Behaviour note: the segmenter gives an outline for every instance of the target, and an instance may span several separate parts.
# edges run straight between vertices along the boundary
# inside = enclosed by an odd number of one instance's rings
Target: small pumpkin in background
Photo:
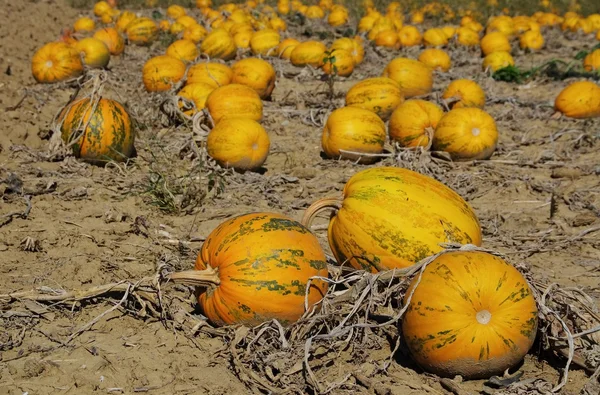
[[[230,67],[223,63],[211,62],[202,62],[190,66],[187,73],[186,83],[188,84],[202,82],[217,87],[226,85],[232,82],[233,73]]]
[[[408,47],[420,45],[422,42],[422,36],[418,29],[415,26],[407,25],[402,27],[398,33],[401,46],[404,47]]]
[[[535,50],[539,50],[543,47],[545,42],[543,36],[539,31],[535,31],[529,30],[522,34],[519,39],[519,44],[521,49]]]
[[[466,79],[459,79],[451,82],[443,93],[442,97],[448,104],[450,108],[472,107],[483,108],[485,104],[485,93],[481,87],[474,81]]]
[[[181,39],[175,41],[168,46],[166,51],[166,55],[173,57],[182,61],[188,63],[192,62],[198,57],[199,53],[198,49],[193,41],[185,39]]]
[[[291,54],[293,50],[296,46],[300,44],[300,41],[297,40],[292,38],[286,38],[280,42],[277,48],[276,52],[279,58],[283,59],[290,60]]]
[[[533,344],[537,331],[537,305],[531,289],[523,275],[516,269],[500,258],[484,252],[472,251],[455,251],[442,254],[427,266],[421,275],[414,278],[404,297],[404,304],[408,306],[402,320],[402,332],[411,355],[424,370],[445,377],[454,377],[458,375],[466,379],[488,378],[494,375],[499,375],[516,365],[523,359]]]
[[[453,160],[480,160],[489,159],[495,150],[498,139],[498,133],[494,119],[486,112],[478,108],[457,108],[446,113],[439,122],[435,131],[432,144],[432,148],[437,151],[443,151],[449,153]]]
[[[145,17],[141,17],[134,20],[128,24],[125,33],[129,42],[136,45],[145,46],[152,44],[158,37],[159,30],[157,25],[152,19]]]
[[[324,53],[323,64],[322,68],[325,73],[329,75],[336,75],[344,77],[351,75],[354,69],[354,60],[351,54],[348,50],[344,49],[335,49]]]
[[[202,82],[196,82],[198,83],[187,84],[179,91],[177,95],[190,101],[194,103],[194,108],[185,108],[181,102],[180,107],[185,114],[189,116],[193,115],[197,112],[205,108],[206,101],[208,97],[216,87]]]
[[[448,36],[443,29],[439,28],[433,28],[426,30],[423,34],[423,43],[427,46],[437,47],[444,46],[448,44]]]
[[[100,17],[105,14],[109,13],[113,10],[109,3],[105,1],[99,1],[94,4],[93,11],[95,16]]]
[[[355,38],[344,37],[336,40],[332,43],[330,48],[331,50],[342,49],[349,51],[352,56],[354,60],[354,64],[357,65],[361,63],[364,59],[364,49],[362,44],[359,40]]]
[[[397,143],[402,147],[408,148],[417,147],[426,147],[430,146],[434,132],[440,120],[444,114],[443,110],[435,104],[427,101],[426,100],[408,100],[398,106],[392,114],[389,123],[389,132],[390,140]]]
[[[92,37],[88,37],[77,41],[74,47],[82,56],[82,59],[85,65],[92,68],[104,68],[109,64],[110,58],[110,52],[104,42],[98,39]]]
[[[447,52],[440,49],[434,48],[425,49],[419,56],[418,60],[431,68],[435,70],[440,70],[446,72],[450,69],[451,65],[451,59]]]
[[[400,86],[396,81],[386,77],[378,77],[362,80],[350,88],[347,93],[345,99],[346,106],[353,107],[358,107],[375,112],[383,121],[387,121],[393,112],[404,100]]]
[[[402,92],[405,98],[423,95],[431,92],[433,85],[433,79],[432,70],[424,64],[416,60],[405,58],[396,58],[389,62],[385,68],[382,76],[390,78],[399,83]]]
[[[208,33],[204,27],[197,23],[185,28],[182,35],[183,39],[192,41],[196,44],[200,43],[206,36]]]
[[[73,26],[73,31],[76,32],[90,32],[94,30],[95,28],[95,23],[93,19],[88,17],[80,17],[82,18],[77,19]]]
[[[109,99],[102,98],[96,102],[92,102],[88,99],[82,99],[73,103],[58,116],[61,123],[61,135],[64,142],[72,146],[73,152],[76,157],[95,164],[104,164],[110,161],[122,162],[132,157],[135,151],[134,146],[135,135],[129,115],[125,109],[119,102]]]
[[[250,41],[250,47],[254,55],[275,55],[276,49],[280,42],[280,35],[276,30],[272,29],[265,29],[254,32]]]
[[[316,68],[321,67],[323,64],[324,55],[327,49],[325,45],[318,41],[307,41],[297,45],[293,50],[290,57],[291,63],[295,66],[304,66],[309,65]]]
[[[161,55],[149,59],[144,65],[142,71],[142,77],[145,88],[149,92],[153,92],[166,91],[172,88],[174,84],[180,81],[185,74],[186,68],[185,64],[180,60],[167,55]]]
[[[234,63],[231,69],[232,71],[232,83],[241,84],[249,87],[255,90],[261,99],[269,99],[275,86],[276,75],[275,70],[271,64],[263,59],[255,58],[245,58]]]
[[[125,47],[125,43],[123,38],[119,32],[115,28],[110,27],[106,28],[100,29],[94,33],[93,37],[103,42],[107,47],[111,55],[119,55],[124,52]]]
[[[506,67],[510,66],[514,66],[515,62],[511,54],[507,52],[493,52],[486,56],[483,61],[483,70],[489,69],[493,72]]]
[[[50,83],[62,81],[80,76],[83,72],[83,65],[79,54],[77,50],[71,46],[63,42],[52,42],[46,44],[36,51],[32,59],[32,74],[36,81],[42,83]]]
[[[508,39],[503,33],[497,31],[487,34],[481,39],[480,44],[481,49],[484,56],[488,55],[495,52],[511,52],[511,47],[510,43]]]
[[[386,48],[392,50],[400,48],[400,41],[397,32],[393,29],[388,29],[380,31],[376,36],[374,40],[376,46]]]
[[[466,27],[461,27],[457,29],[457,43],[463,46],[472,47],[480,45],[480,41],[479,34],[471,29]]]
[[[137,17],[133,12],[129,11],[123,11],[118,17],[115,24],[115,27],[119,32],[124,33],[131,22],[136,21]]]
[[[600,70],[600,49],[597,49],[587,54],[583,62],[584,69],[589,72]]]
[[[270,140],[268,135],[264,128],[257,122],[251,119],[243,118],[230,117],[220,120],[207,136],[207,152],[217,163],[223,167],[232,168],[239,171],[256,170],[260,168],[266,160],[269,150],[270,144]]]
[[[233,37],[224,29],[217,28],[215,29],[205,37],[200,47],[201,52],[207,55],[211,58],[226,60],[230,60],[235,58],[237,50]]]
[[[579,81],[570,84],[559,93],[555,100],[555,109],[568,117],[573,118],[582,119],[600,117],[600,86],[593,82],[589,81]]]
[[[306,311],[305,302],[309,310],[316,308],[328,289],[327,283],[317,279],[308,281],[312,277],[327,277],[327,261],[316,237],[306,228],[291,218],[276,213],[252,213],[228,219],[211,232],[204,243],[196,261],[195,270],[170,274],[170,279],[176,283],[189,281],[195,285],[199,305],[203,313],[212,324],[219,326],[233,324],[252,326],[275,319],[286,326],[298,320]]]
[[[228,117],[246,118],[257,121],[262,120],[262,111],[263,107],[261,99],[254,89],[240,84],[229,84],[216,89],[207,97],[206,105],[215,124],[219,123],[221,119]]]
[[[176,19],[187,14],[185,8],[179,5],[171,5],[167,8],[166,12],[168,17],[174,19]]]
[[[383,152],[386,136],[385,124],[374,112],[360,108],[354,107],[343,107],[332,112],[329,116],[322,133],[321,144],[325,155],[330,158],[341,158],[353,160],[357,160],[361,163],[371,163],[377,160],[377,156],[371,156],[368,154],[379,154]]]

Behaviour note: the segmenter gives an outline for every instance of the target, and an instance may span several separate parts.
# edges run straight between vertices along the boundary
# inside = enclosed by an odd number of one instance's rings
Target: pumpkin
[[[171,5],[166,9],[167,16],[173,19],[176,19],[182,16],[186,15],[186,9],[179,5]]]
[[[453,160],[466,160],[489,159],[495,150],[498,138],[498,134],[494,119],[486,112],[478,108],[456,108],[445,114],[438,124],[435,130],[432,147],[437,151],[443,151],[449,153]]]
[[[480,45],[482,52],[485,56],[495,52],[511,52],[511,46],[509,41],[507,37],[502,33],[498,31],[486,34],[480,41]]]
[[[61,122],[61,135],[64,142],[71,145],[75,156],[89,162],[96,164],[103,164],[109,161],[123,162],[134,154],[134,140],[135,136],[129,114],[118,101],[102,98],[93,104],[89,99],[82,99],[73,103],[60,114],[59,118]]]
[[[444,30],[440,28],[433,28],[425,31],[423,35],[423,41],[426,46],[431,46],[435,47],[444,46],[448,44],[448,37]]]
[[[167,55],[161,55],[149,59],[144,65],[142,72],[142,77],[145,88],[149,92],[166,91],[172,88],[174,83],[179,82],[185,74],[186,67],[184,63],[180,60]]]
[[[555,101],[555,109],[568,117],[582,119],[600,117],[600,86],[593,82],[589,81],[579,81],[570,84],[560,92]]]
[[[457,29],[457,41],[460,45],[472,47],[470,46],[476,46],[480,45],[479,34],[471,29],[466,27],[461,27]]]
[[[279,58],[289,60],[291,56],[291,54],[294,48],[301,43],[297,40],[292,38],[286,38],[280,42],[277,48],[276,52]]]
[[[309,65],[316,68],[322,66],[325,52],[327,49],[323,43],[316,41],[307,41],[297,45],[293,50],[290,56],[290,60],[294,66],[304,66]]]
[[[105,68],[108,64],[110,60],[110,54],[109,50],[103,41],[92,37],[88,37],[80,40],[75,43],[74,47],[82,56],[84,64],[92,68]]]
[[[402,320],[402,332],[411,355],[424,370],[446,377],[460,376],[466,379],[488,378],[494,375],[499,375],[522,360],[533,344],[537,329],[537,310],[535,298],[526,280],[519,271],[500,258],[484,252],[472,251],[455,251],[441,254],[425,268],[421,277],[413,280],[404,298],[404,304],[408,306]]]
[[[376,46],[385,48],[390,49],[398,49],[400,46],[400,41],[398,35],[395,30],[391,29],[387,29],[379,32],[376,36],[374,41]]]
[[[198,57],[199,53],[198,49],[193,41],[184,39],[174,41],[168,46],[166,51],[166,55],[173,57],[187,63],[194,61]]]
[[[419,55],[418,60],[424,64],[435,70],[439,70],[445,72],[449,70],[451,66],[451,60],[449,55],[444,51],[440,49],[434,48],[430,48],[425,50]]]
[[[344,77],[351,75],[354,69],[354,60],[350,52],[344,49],[332,49],[328,55],[327,51],[324,55],[323,64],[322,68],[325,73],[331,75],[336,75]]]
[[[269,24],[270,28],[275,30],[279,32],[282,32],[287,30],[287,25],[286,23],[283,19],[276,17],[269,19]]]
[[[187,84],[178,92],[178,96],[189,100],[194,103],[194,108],[182,108],[185,115],[192,116],[197,112],[205,108],[206,101],[208,96],[217,86],[207,84],[202,82],[198,82],[196,83]],[[183,103],[180,103],[180,107],[183,107]]]
[[[416,60],[405,58],[396,58],[389,62],[384,71],[382,76],[391,78],[400,84],[403,95],[407,98],[427,94],[432,90],[433,82],[432,70],[424,64]]]
[[[257,92],[261,99],[269,99],[275,86],[276,75],[275,70],[271,64],[263,59],[255,58],[246,58],[235,63],[231,69],[233,73],[232,80],[233,83],[245,85],[253,89]]]
[[[344,10],[338,9],[336,9],[329,14],[327,20],[328,24],[333,27],[338,27],[343,25],[347,23],[348,21],[348,12]]]
[[[212,0],[196,0],[196,7],[199,9],[206,9],[211,7],[212,5]]]
[[[450,188],[432,178],[407,169],[394,167],[375,167],[358,172],[349,179],[340,198],[327,198],[319,200],[309,207],[303,216],[302,223],[307,227],[316,215],[323,210],[334,207],[337,211],[330,220],[328,230],[328,238],[331,249],[340,264],[348,263],[355,268],[373,272],[406,267],[442,250],[440,243],[452,242],[466,244],[480,245],[482,238],[481,229],[477,218],[469,205]]]
[[[126,32],[126,30],[130,23],[137,19],[137,17],[133,12],[129,11],[123,11],[117,18],[115,25],[115,28],[120,32]]]
[[[314,309],[327,291],[327,283],[321,280],[309,280],[312,276],[327,277],[327,267],[326,258],[316,237],[301,224],[281,214],[269,213],[252,213],[228,219],[211,232],[205,241],[196,261],[195,270],[170,274],[170,280],[177,282],[191,281],[196,287],[196,293],[201,310],[211,323],[218,326],[233,324],[255,326],[263,322],[276,319],[283,325],[288,325],[298,320],[305,312],[305,301],[309,310]]]
[[[394,110],[399,105],[404,101],[400,86],[396,81],[386,77],[377,77],[363,80],[351,87],[346,94],[345,101],[346,106],[354,107],[358,107],[375,112],[382,120],[387,121]]]
[[[75,32],[90,32],[94,30],[95,28],[95,23],[93,19],[88,17],[82,17],[78,19],[77,19],[73,26],[74,33]]]
[[[422,12],[418,11],[414,11],[411,15],[411,23],[416,25],[424,22],[424,15]]]
[[[225,29],[215,29],[206,36],[200,47],[202,53],[206,54],[211,58],[226,60],[230,60],[235,58],[237,50],[232,36]]]
[[[315,5],[309,6],[306,11],[305,16],[310,19],[320,19],[324,18],[325,14],[323,10],[319,6]]]
[[[457,32],[457,28],[453,26],[448,25],[441,28],[444,33],[448,39],[449,39],[453,38],[456,34]]]
[[[493,52],[485,57],[483,61],[483,70],[490,69],[494,72],[502,68],[515,65],[514,60],[511,54],[507,52]]]
[[[321,144],[325,155],[330,158],[341,158],[353,160],[357,160],[361,163],[373,163],[378,157],[363,154],[379,154],[383,152],[386,136],[385,124],[374,112],[360,108],[352,107],[343,107],[332,112],[329,116],[322,133]]]
[[[415,26],[407,25],[401,28],[398,34],[401,46],[405,47],[416,46],[421,44],[422,40],[422,36],[418,29]]]
[[[357,65],[361,63],[364,59],[365,52],[362,44],[359,40],[351,38],[345,37],[334,41],[331,46],[331,50],[342,49],[349,51],[352,56],[354,60],[354,64]]]
[[[237,48],[239,49],[243,49],[250,48],[250,41],[253,34],[253,31],[251,27],[249,27],[245,30],[240,30],[233,34],[234,42]]]
[[[433,103],[422,100],[407,100],[396,108],[392,114],[389,123],[389,133],[391,141],[397,142],[400,146],[409,148],[418,146],[427,147],[431,144],[434,131],[439,121],[444,114],[441,108]]]
[[[269,136],[263,127],[257,122],[250,119],[233,117],[223,119],[209,132],[207,139],[207,152],[217,163],[223,167],[230,167],[239,171],[256,170],[260,168],[264,163],[268,155],[270,144]]]
[[[233,73],[230,67],[223,63],[209,62],[205,62],[199,63],[190,66],[188,70],[186,83],[188,84],[201,82],[218,87],[231,83],[233,77]]]
[[[95,16],[99,17],[103,15],[112,11],[112,7],[105,1],[99,1],[94,4],[93,11]]]
[[[149,45],[157,39],[159,30],[157,25],[151,18],[141,17],[129,23],[127,27],[125,32],[126,36],[130,43],[143,46],[145,45]]]
[[[519,44],[521,49],[538,50],[542,48],[544,44],[544,39],[542,35],[539,31],[534,31],[530,30],[522,34],[519,39]]]
[[[175,23],[179,24],[185,27],[184,28],[184,29],[192,26],[198,24],[198,23],[194,17],[187,15],[182,15],[178,17],[177,17],[175,21]]]
[[[115,28],[109,27],[107,28],[99,29],[94,33],[93,37],[101,41],[105,44],[109,51],[111,55],[119,55],[124,52],[125,44],[123,37]]]
[[[600,49],[596,49],[586,55],[583,62],[584,68],[587,72],[595,71],[600,69]]]
[[[74,48],[63,42],[50,42],[37,50],[32,59],[32,74],[36,81],[42,83],[50,83],[62,81],[80,76],[83,72],[83,65],[80,57],[78,51]]]
[[[485,93],[481,87],[474,81],[466,79],[453,80],[443,93],[442,98],[447,101],[450,108],[473,107],[483,108],[485,104]]]
[[[254,33],[250,41],[250,47],[252,51],[255,55],[271,55],[275,54],[276,48],[280,42],[280,37],[279,33],[275,30],[271,29],[264,29]]]
[[[257,121],[262,120],[262,110],[263,106],[260,98],[256,91],[249,87],[239,84],[229,84],[216,89],[207,97],[206,105],[215,123],[219,123],[220,120],[226,117],[233,117],[246,118]]]
[[[197,23],[184,29],[182,37],[183,39],[192,41],[194,43],[200,43],[202,40],[208,33],[204,27]]]

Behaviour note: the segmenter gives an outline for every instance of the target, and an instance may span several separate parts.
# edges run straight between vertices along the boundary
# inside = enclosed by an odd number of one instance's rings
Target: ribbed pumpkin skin
[[[389,63],[384,70],[382,77],[388,77],[399,83],[402,92],[405,98],[427,94],[432,90],[433,84],[433,77],[431,69],[424,64],[416,60],[405,58],[396,58]]]
[[[560,92],[555,101],[555,109],[568,117],[580,119],[600,117],[600,86],[590,81],[578,81],[569,85]]]
[[[491,53],[484,58],[483,63],[483,70],[490,68],[494,72],[502,68],[510,66],[515,64],[514,60],[511,54],[503,51],[498,51],[500,52],[495,52]]]
[[[444,92],[442,98],[446,100],[452,99],[457,101],[450,103],[450,107],[453,108],[472,107],[483,108],[485,104],[485,93],[481,87],[474,81],[466,79],[453,80]]]
[[[328,237],[331,249],[339,263],[348,261],[355,268],[373,272],[409,266],[441,250],[439,243],[451,242],[480,245],[482,238],[481,229],[477,218],[469,205],[456,192],[434,179],[406,169],[390,167],[381,167],[364,170],[356,174],[347,182],[343,192],[343,206],[329,222]]]
[[[433,133],[444,113],[440,107],[433,103],[422,100],[416,100],[408,100],[398,106],[394,111],[391,116],[389,124],[389,134],[391,140],[397,142],[403,147],[416,147],[420,146],[427,147],[430,141],[430,137]]]
[[[600,49],[596,49],[587,55],[584,59],[583,66],[584,64],[584,69],[589,72],[593,71],[600,70]],[[600,39],[600,29],[599,31],[599,41]]]
[[[399,84],[390,78],[384,77],[366,79],[356,84],[347,91],[345,100],[346,106],[358,107],[375,112],[382,120],[387,121],[394,110],[399,105],[404,101]]]
[[[230,60],[235,58],[237,49],[232,36],[225,29],[215,29],[206,36],[200,47],[201,52],[207,55],[211,58],[226,60]]]
[[[84,63],[91,68],[105,68],[108,64],[110,60],[110,52],[104,42],[98,39],[92,37],[88,37],[80,40],[75,43],[74,47],[81,55]]]
[[[451,67],[451,59],[449,55],[444,51],[436,48],[430,48],[425,50],[419,55],[418,60],[433,69],[442,70],[440,71],[447,72]]]
[[[319,67],[323,65],[324,54],[327,48],[323,43],[316,41],[307,41],[296,46],[293,50],[290,57],[291,63],[295,66],[304,66],[309,65],[313,67]]]
[[[62,81],[77,77],[83,73],[83,65],[77,51],[66,43],[60,42],[51,42],[40,48],[34,55],[32,59],[32,74],[36,81],[42,83],[50,83]]]
[[[152,19],[143,17],[142,18],[138,18],[128,24],[126,31],[126,35],[130,43],[143,46],[149,45],[157,39],[159,30],[157,25]]]
[[[432,146],[434,150],[448,152],[453,160],[466,160],[489,159],[495,150],[498,139],[498,134],[494,119],[486,112],[478,108],[458,108],[450,111],[441,119],[435,131]]]
[[[254,55],[275,55],[276,49],[280,42],[280,35],[276,30],[272,29],[264,29],[253,33],[253,34],[250,40],[250,47]]]
[[[343,107],[332,112],[329,117],[323,130],[321,141],[322,148],[326,156],[330,158],[343,158],[352,160],[356,160],[360,158],[360,163],[373,163],[377,157],[362,156],[352,153],[344,153],[339,150],[351,151],[356,153],[371,154],[377,154],[382,153],[386,138],[385,124],[376,114],[371,111],[360,108],[350,107]]]
[[[194,61],[199,54],[198,49],[193,41],[185,39],[181,39],[174,42],[170,44],[166,51],[166,55],[168,55],[187,63]]]
[[[129,11],[123,11],[119,16],[116,21],[115,28],[120,32],[126,32],[126,30],[130,23],[131,23],[137,19],[137,17],[133,12]]]
[[[178,92],[178,96],[185,98],[194,102],[196,109],[184,110],[185,114],[190,116],[201,110],[205,107],[206,101],[208,97],[216,87],[215,86],[200,82],[197,83],[187,84]]]
[[[257,170],[263,165],[267,157],[270,146],[270,140],[267,133],[264,129],[258,122],[244,118],[225,118],[220,121],[210,132],[207,138],[207,153],[223,167],[231,167],[237,170]]]
[[[426,267],[402,321],[402,331],[408,347],[415,361],[427,371],[446,377],[461,376],[466,379],[487,378],[499,374],[521,361],[534,342],[537,328],[537,306],[531,290],[524,277],[513,267],[498,257],[482,252],[469,252],[457,251],[441,255]],[[410,295],[416,284],[416,278],[406,294]],[[486,317],[485,310],[492,315]]]
[[[209,266],[219,271],[221,284],[215,288],[199,293],[198,300],[205,316],[215,325],[238,324],[253,326],[272,319],[277,319],[284,325],[294,322],[300,318],[305,311],[304,306],[307,283],[309,278],[315,276],[327,277],[326,258],[315,236],[301,224],[280,214],[264,213],[254,213],[233,218],[219,225],[207,238],[196,261],[195,269],[202,270]],[[309,308],[322,299],[327,289],[327,283],[318,280],[311,281],[308,297]]]
[[[230,67],[225,64],[213,62],[204,62],[202,63],[198,63],[188,68],[188,70],[186,83],[188,84],[201,82],[216,86],[217,87],[226,85],[232,82],[233,73]]]
[[[133,155],[135,137],[130,118],[127,112],[119,102],[102,98],[98,103],[93,114],[89,99],[83,99],[73,103],[69,110],[61,114],[60,118],[63,122],[61,127],[62,139],[67,143],[87,123],[89,123],[78,143],[73,145],[74,155],[91,163],[102,164],[112,160],[120,162],[125,161]]]
[[[292,52],[295,47],[301,43],[297,40],[292,38],[287,38],[283,40],[282,40],[279,44],[276,52],[279,57],[283,59],[289,60]]]
[[[114,28],[110,27],[108,28],[100,29],[94,33],[93,37],[102,41],[107,47],[111,55],[119,55],[124,52],[125,44],[124,40],[121,34]]]
[[[226,117],[235,117],[246,118],[258,121],[262,120],[262,111],[263,107],[261,99],[253,89],[244,85],[238,84],[229,84],[216,89],[211,93],[207,99],[206,105],[215,123]]]
[[[422,36],[418,29],[414,26],[408,25],[402,27],[399,32],[399,39],[402,47],[407,47],[420,45],[422,41]]]
[[[487,34],[481,39],[480,44],[481,49],[484,56],[488,55],[495,52],[511,52],[511,46],[509,40],[503,33],[495,31]]]
[[[147,91],[151,92],[156,91],[165,91],[171,89],[173,84],[181,80],[185,74],[186,67],[184,63],[180,60],[167,55],[161,55],[149,59],[145,64],[142,71],[142,79]]]
[[[331,46],[331,50],[338,49],[344,49],[348,50],[351,54],[354,60],[355,65],[362,63],[365,55],[363,45],[356,39],[344,37],[334,41]]]
[[[233,83],[245,85],[253,89],[257,92],[261,99],[266,99],[270,97],[275,85],[276,75],[275,70],[271,64],[263,59],[255,58],[246,58],[236,62],[231,69],[233,74],[232,79]]]

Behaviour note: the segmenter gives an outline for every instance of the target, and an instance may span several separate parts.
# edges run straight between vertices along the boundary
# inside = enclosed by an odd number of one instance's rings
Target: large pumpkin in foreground
[[[316,214],[326,208],[336,207],[338,210],[329,222],[328,237],[331,249],[340,264],[347,262],[355,268],[373,272],[409,266],[441,250],[440,243],[455,243],[480,245],[482,240],[481,230],[478,220],[470,206],[453,190],[432,178],[403,168],[387,167],[381,167],[364,170],[356,174],[346,183],[342,198],[325,198],[314,203],[306,212],[302,221],[304,225],[309,225]]]
[[[589,81],[577,81],[569,85],[560,92],[555,101],[555,109],[570,118],[582,119],[600,117],[600,86],[593,82]]]
[[[402,331],[408,347],[415,361],[427,371],[448,377],[460,375],[464,378],[488,378],[503,372],[521,361],[534,342],[537,326],[537,306],[531,290],[525,279],[515,268],[496,256],[487,253],[474,251],[456,251],[442,254],[426,267],[418,284],[415,278],[406,294],[404,303],[408,303],[408,296],[415,290],[402,321]]]
[[[235,324],[256,325],[275,318],[285,325],[297,320],[305,313],[305,297],[310,309],[324,297],[328,284],[319,280],[308,282],[312,276],[327,277],[326,258],[316,237],[306,228],[299,223],[283,215],[270,213],[252,213],[233,218],[222,223],[207,238],[196,261],[195,270],[172,274],[170,278],[175,281],[193,283],[197,286],[198,302],[205,316],[215,325]]]
[[[134,152],[134,133],[131,120],[125,108],[117,101],[101,98],[94,107],[89,99],[82,99],[73,103],[70,108],[64,110],[60,117],[62,138],[65,143],[71,145],[75,156],[92,163],[101,164],[111,161],[123,162],[132,156]]]

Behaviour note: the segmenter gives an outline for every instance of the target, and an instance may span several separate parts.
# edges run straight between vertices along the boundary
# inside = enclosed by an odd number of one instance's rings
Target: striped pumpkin
[[[226,60],[230,60],[236,57],[237,49],[233,37],[224,29],[219,28],[214,30],[206,36],[200,47],[201,52],[207,55],[211,58]]]
[[[53,83],[77,77],[83,74],[83,65],[79,54],[75,48],[63,42],[52,42],[45,45],[36,52],[32,59],[32,73],[36,81],[42,83]]]
[[[136,19],[129,24],[125,32],[126,36],[130,43],[143,46],[145,45],[149,45],[157,39],[159,31],[157,24],[151,19],[145,17],[141,17]]]
[[[358,107],[369,110],[374,112],[384,121],[388,120],[394,109],[404,101],[399,84],[390,78],[383,77],[366,79],[356,84],[347,92],[345,100],[347,106]]]
[[[206,239],[196,261],[195,270],[171,274],[172,281],[196,284],[198,301],[205,316],[215,325],[240,324],[253,326],[275,318],[285,325],[298,320],[305,311],[305,297],[310,309],[323,298],[328,284],[320,280],[308,281],[313,276],[327,277],[326,258],[315,236],[301,224],[283,215],[271,213],[252,213],[229,219],[217,227]]]
[[[305,213],[302,223],[308,226],[319,212],[327,208],[338,208],[337,212],[329,222],[328,237],[331,249],[340,264],[347,262],[355,268],[373,272],[409,266],[441,250],[440,243],[451,242],[455,243],[480,245],[482,240],[481,230],[477,217],[469,205],[456,192],[432,178],[403,168],[387,167],[381,167],[364,170],[354,175],[346,184],[341,198],[325,198],[314,203]]]

